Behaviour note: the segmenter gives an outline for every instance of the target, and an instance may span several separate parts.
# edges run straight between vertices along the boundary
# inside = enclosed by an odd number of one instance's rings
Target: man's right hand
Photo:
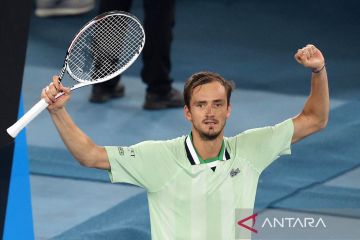
[[[70,89],[63,86],[59,81],[59,77],[57,76],[53,76],[53,82],[48,85],[47,87],[42,90],[41,97],[42,98],[49,104],[48,108],[49,112],[53,113],[65,107],[66,102],[69,101],[70,97]],[[63,91],[64,94],[56,99],[55,96]]]

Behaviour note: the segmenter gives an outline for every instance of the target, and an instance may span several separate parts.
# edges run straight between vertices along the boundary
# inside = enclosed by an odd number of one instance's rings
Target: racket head
[[[110,11],[97,16],[86,24],[84,26],[73,39],[68,49],[65,61],[66,70],[73,79],[81,83],[92,84],[103,82],[111,79],[125,71],[137,58],[140,54],[145,44],[145,33],[141,23],[135,16],[129,13],[121,11]]]

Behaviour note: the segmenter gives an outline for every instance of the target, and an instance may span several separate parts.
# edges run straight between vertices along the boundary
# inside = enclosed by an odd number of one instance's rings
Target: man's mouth
[[[204,120],[203,122],[204,124],[212,126],[213,125],[217,124],[219,122],[216,120]]]

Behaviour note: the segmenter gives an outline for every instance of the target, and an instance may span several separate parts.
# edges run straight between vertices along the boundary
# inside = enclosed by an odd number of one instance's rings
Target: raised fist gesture
[[[325,61],[323,56],[320,50],[315,47],[314,45],[309,44],[304,47],[298,50],[294,57],[295,57],[296,61],[304,66],[304,67],[309,68],[314,72],[318,72],[321,71],[325,64]]]

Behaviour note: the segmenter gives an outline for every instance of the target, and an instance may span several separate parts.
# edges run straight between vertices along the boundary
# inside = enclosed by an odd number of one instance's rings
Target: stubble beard
[[[226,120],[225,120],[219,131],[215,132],[207,132],[203,131],[195,126],[194,127],[197,131],[199,134],[200,138],[204,141],[212,141],[219,137],[223,130],[225,126],[226,122]]]

